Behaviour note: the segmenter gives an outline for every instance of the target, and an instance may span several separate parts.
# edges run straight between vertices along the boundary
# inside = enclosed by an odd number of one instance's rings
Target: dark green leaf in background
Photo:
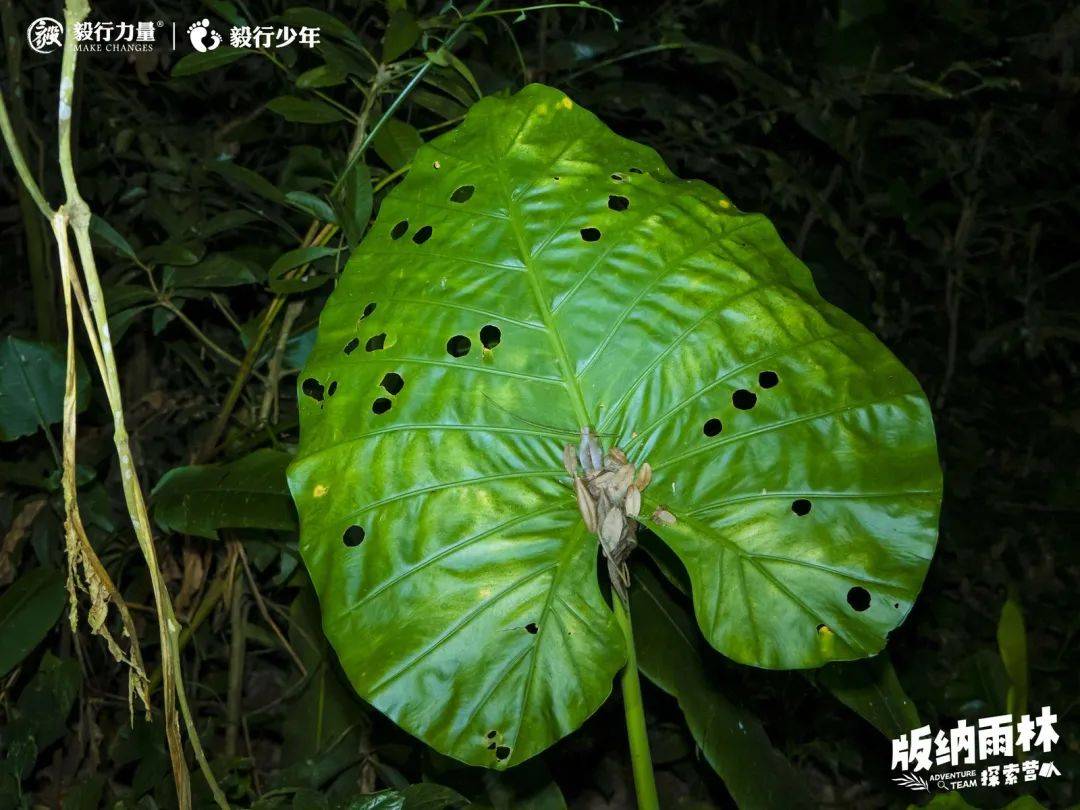
[[[0,807],[17,807],[21,805],[5,803],[12,798],[12,790],[30,771],[39,754],[67,733],[67,719],[78,695],[82,677],[78,662],[72,658],[58,658],[51,653],[46,653],[33,677],[20,693],[13,710],[8,713],[6,723],[0,736],[0,749],[4,754],[0,767]]]
[[[172,69],[171,75],[175,78],[186,77],[225,66],[255,52],[251,49],[241,48],[224,47],[219,49],[200,53],[189,53],[180,58]]]
[[[278,97],[268,102],[267,107],[287,120],[298,123],[321,124],[332,123],[344,120],[345,116],[337,109],[321,101],[314,101],[286,95]]]
[[[362,162],[358,160],[350,170],[335,201],[338,219],[351,247],[355,248],[360,242],[370,220],[373,204],[372,186],[368,167]]]
[[[285,470],[292,457],[278,450],[261,449],[231,463],[181,467],[168,471],[154,488],[152,496],[154,520],[164,530],[217,540],[219,529],[252,528],[287,530],[296,528],[296,518],[285,480]]]
[[[326,11],[308,6],[297,6],[286,9],[281,16],[282,20],[296,26],[305,26],[322,29],[321,31],[358,44],[360,41],[346,23]]]
[[[164,276],[166,285],[174,287],[201,288],[224,288],[254,283],[260,280],[251,262],[226,253],[215,253],[207,256],[196,264],[186,267],[169,267]]]
[[[330,87],[343,84],[347,79],[347,73],[339,68],[328,65],[321,65],[305,72],[297,77],[296,84],[299,88],[312,89]]]
[[[401,790],[384,791],[356,799],[343,805],[341,810],[455,810],[469,806],[469,802],[451,789],[435,784],[424,783],[409,786]]]
[[[1023,612],[1015,592],[1010,592],[1009,597],[1003,605],[997,629],[997,638],[1000,657],[1009,681],[1005,711],[1018,717],[1027,711],[1028,679],[1027,641]]]
[[[322,222],[331,223],[337,223],[336,215],[328,202],[317,195],[303,191],[291,191],[286,194],[286,199],[290,205]]]
[[[856,662],[840,662],[827,665],[820,672],[820,682],[843,703],[868,721],[886,737],[892,739],[919,726],[921,721],[915,706],[900,683],[886,651],[868,660]]]
[[[64,575],[54,569],[42,567],[26,572],[5,589],[0,598],[0,677],[4,676],[16,666],[42,641],[58,620],[67,600]]]
[[[322,285],[326,280],[326,275],[308,267],[303,275],[293,278],[285,278],[286,274],[295,269],[338,254],[337,248],[312,246],[291,250],[281,255],[270,267],[269,278],[271,290],[278,293],[289,293],[307,290]]]
[[[108,244],[126,258],[134,260],[136,255],[134,250],[128,241],[107,222],[97,215],[92,215],[90,229],[93,236]]]
[[[232,183],[241,187],[275,203],[286,204],[285,195],[272,183],[256,172],[227,160],[218,160],[209,164],[210,169],[220,174]]]
[[[418,131],[412,126],[393,117],[385,123],[376,134],[372,144],[377,155],[392,169],[398,169],[410,163],[417,150],[423,145],[423,140]]]
[[[383,40],[383,63],[393,62],[413,47],[420,37],[421,31],[413,14],[403,10],[392,14],[388,23]]]
[[[354,763],[365,717],[365,708],[336,670],[334,657],[321,631],[319,607],[313,592],[309,586],[297,596],[289,610],[289,640],[303,662],[308,674],[306,682],[294,701],[285,727],[282,751],[282,765],[285,770],[285,781],[291,780],[312,788],[319,788],[343,769]]]
[[[66,363],[64,355],[60,349],[50,344],[17,338],[9,335],[0,342],[0,441],[8,441],[35,433],[39,429],[60,422],[62,418]],[[85,409],[89,387],[89,374],[80,362],[77,369],[78,411]]]
[[[761,809],[809,808],[813,806],[800,778],[787,760],[773,747],[759,721],[749,712],[736,706],[719,690],[717,678],[709,672],[702,657],[702,639],[691,615],[678,604],[662,581],[646,566],[634,565],[631,611],[640,670],[659,687],[677,699],[693,736],[706,759],[723,781],[739,807]]]

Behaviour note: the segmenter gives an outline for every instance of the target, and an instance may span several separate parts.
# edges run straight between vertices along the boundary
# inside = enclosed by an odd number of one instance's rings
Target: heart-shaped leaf
[[[707,183],[677,180],[652,150],[621,138],[557,90],[532,85],[511,98],[481,100],[458,128],[419,148],[407,179],[383,201],[378,219],[355,253],[322,314],[317,343],[300,378],[302,440],[288,477],[301,517],[301,550],[320,598],[326,631],[358,693],[402,726],[445,754],[473,764],[503,768],[529,758],[581,724],[605,699],[626,653],[597,579],[598,545],[580,519],[561,449],[587,426],[655,471],[640,513],[689,569],[698,623],[709,642],[737,661],[773,668],[802,668],[874,654],[909,610],[935,546],[940,479],[929,407],[914,378],[867,330],[819,298],[807,269],[789,253],[766,218],[742,213]]]

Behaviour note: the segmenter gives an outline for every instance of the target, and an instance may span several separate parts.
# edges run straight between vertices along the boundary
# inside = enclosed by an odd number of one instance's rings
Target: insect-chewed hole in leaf
[[[399,239],[407,233],[409,226],[408,220],[402,220],[395,224],[390,233],[391,238],[395,240]]]
[[[620,212],[628,209],[630,205],[630,201],[627,197],[619,195],[609,195],[608,200],[608,206],[611,210]]]
[[[449,339],[446,345],[446,349],[447,353],[454,357],[462,357],[468,354],[471,348],[471,340],[467,337],[463,335],[456,335]]]
[[[722,421],[718,418],[710,418],[704,423],[703,430],[704,435],[711,437],[718,435],[722,430]]]
[[[353,525],[344,531],[342,538],[344,545],[351,548],[359,546],[365,538],[366,533],[363,527],[357,525]]]
[[[329,386],[327,390],[327,396],[333,396],[336,392],[338,385],[337,381],[332,381]]]
[[[372,410],[377,416],[384,413],[391,409],[392,405],[392,401],[388,398],[384,397],[379,397],[372,403]]]
[[[773,371],[767,370],[759,373],[758,380],[760,387],[764,389],[769,389],[775,387],[779,381],[778,375]]]
[[[343,351],[346,355],[351,354],[359,345],[359,338],[353,338],[344,346]]]
[[[580,234],[582,239],[587,242],[595,242],[599,240],[602,235],[600,230],[594,227],[588,227],[580,230]]]
[[[530,622],[525,628],[527,632],[534,635],[538,633],[538,625],[534,622]]]
[[[630,167],[629,170],[630,173],[641,174],[643,174],[643,172],[640,168],[634,167]]]
[[[812,508],[812,504],[810,500],[801,498],[793,501],[791,507],[793,513],[800,517],[809,514]]]
[[[733,405],[738,409],[743,410],[748,410],[753,408],[757,402],[757,395],[750,391],[745,389],[738,389],[733,393],[732,398]]]
[[[463,203],[469,200],[473,195],[475,188],[473,185],[463,185],[454,190],[450,198],[451,201],[457,203]]]
[[[404,385],[404,380],[400,375],[394,372],[388,372],[381,381],[380,385],[392,395],[398,394],[402,389]]]
[[[365,345],[365,351],[370,352],[378,351],[384,349],[386,336],[386,333],[380,333],[369,338]]]
[[[494,739],[497,735],[497,731],[495,730],[490,730],[486,735],[488,739]]]
[[[617,182],[622,182],[625,180],[624,176],[618,173],[614,173],[611,175],[611,179]]]
[[[314,378],[308,378],[303,381],[301,389],[305,395],[319,402],[323,400],[325,391],[324,386]]]
[[[490,324],[483,327],[480,331],[480,338],[483,346],[487,349],[492,349],[499,345],[501,341],[501,330],[496,326]]]
[[[855,610],[861,612],[867,610],[870,605],[871,597],[868,591],[860,586],[855,586],[850,589],[847,594],[847,600],[849,605]]]
[[[498,746],[495,750],[495,755],[498,760],[506,760],[510,756],[511,750],[508,746]]]
[[[433,231],[431,225],[426,225],[422,227],[413,235],[412,240],[417,245],[425,243],[431,236]]]
[[[374,302],[369,302],[365,307],[360,318],[362,320],[368,317],[376,310],[377,304]]]

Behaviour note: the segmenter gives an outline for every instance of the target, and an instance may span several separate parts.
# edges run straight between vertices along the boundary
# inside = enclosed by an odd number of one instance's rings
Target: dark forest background
[[[965,791],[965,802],[995,808],[1030,790],[1045,807],[1075,806],[1080,762],[1078,611],[1080,402],[1077,396],[1080,180],[1080,6],[1047,0],[797,3],[670,0],[545,8],[477,19],[453,44],[458,61],[440,65],[396,113],[400,124],[362,155],[379,199],[418,143],[450,127],[474,98],[539,81],[559,87],[621,134],[654,146],[677,174],[714,183],[744,210],[763,211],[811,270],[823,295],[862,321],[918,376],[934,408],[946,488],[938,551],[916,609],[889,642],[888,657],[922,721],[936,728],[1005,710],[1008,691],[1026,685],[1028,707],[1052,706],[1059,716],[1058,778],[1015,788]],[[77,169],[85,198],[103,222],[95,231],[136,461],[147,489],[181,464],[230,460],[296,442],[295,380],[330,283],[297,290],[267,277],[277,257],[300,243],[317,211],[282,200],[288,191],[318,192],[336,178],[363,122],[341,114],[313,124],[311,103],[376,120],[459,18],[454,10],[428,2],[315,2],[317,12],[276,0],[95,3],[91,20],[210,20],[223,32],[234,18],[322,22],[326,47],[207,66],[164,50],[132,57],[102,54],[81,57],[76,110]],[[427,750],[350,696],[327,655],[292,532],[269,526],[203,537],[159,516],[156,535],[161,565],[183,627],[183,674],[209,760],[231,802],[244,807],[332,807],[361,792],[429,781],[447,785],[485,807],[630,808],[633,795],[619,698],[519,774],[501,777],[464,768]],[[24,581],[39,569],[66,570],[53,426],[0,444],[0,646],[8,647],[0,688],[0,807],[173,807],[175,798],[159,715],[129,725],[127,674],[84,623],[72,633],[62,586]],[[715,655],[707,663],[717,688],[756,717],[819,807],[902,807],[927,798],[891,783],[889,737],[839,699],[826,674],[760,672],[734,666]],[[149,581],[124,510],[104,396],[94,383],[80,418],[80,497],[92,544],[132,609],[151,676],[159,660]],[[0,165],[1,340],[60,341],[65,335],[54,248],[45,222],[21,201],[7,154]],[[59,58],[30,52],[22,35],[31,17],[61,15],[59,4],[0,1],[7,50],[0,74],[17,130],[49,199],[62,197],[54,162]],[[728,807],[734,801],[699,752],[674,699],[647,683],[645,697],[664,807]],[[255,363],[230,413],[226,403],[246,352]],[[39,620],[27,622],[9,597],[20,587]],[[301,679],[289,648],[319,675]],[[197,805],[209,796],[192,761]],[[263,337],[258,328],[278,297],[282,302]],[[335,266],[314,268],[329,283]]]

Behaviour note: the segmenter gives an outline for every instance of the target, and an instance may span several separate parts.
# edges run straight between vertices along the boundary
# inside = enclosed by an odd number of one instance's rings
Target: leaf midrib
[[[592,422],[582,391],[573,369],[566,346],[555,322],[554,315],[547,302],[546,293],[533,265],[533,256],[526,243],[519,225],[519,213],[514,200],[508,191],[501,166],[497,161],[493,166],[499,181],[499,188],[504,198],[507,209],[509,221],[514,234],[533,296],[547,335],[560,367],[563,385],[571,401],[580,428],[590,427]]]

